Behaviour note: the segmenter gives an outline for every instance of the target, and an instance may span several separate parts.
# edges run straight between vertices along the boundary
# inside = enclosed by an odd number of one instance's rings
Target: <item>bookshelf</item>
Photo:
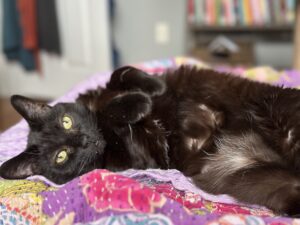
[[[294,39],[300,41],[300,34],[296,37],[294,35],[296,12],[295,14],[296,0],[207,0],[188,0],[188,17],[187,15],[190,44],[189,48],[191,55],[214,64],[223,63],[234,65],[241,65],[252,66],[256,64],[255,54],[253,53],[254,47],[258,42],[273,43],[292,43]],[[208,48],[210,42],[221,35],[236,43],[240,49],[240,53],[230,55],[222,58],[214,57]],[[300,31],[300,24],[297,29]],[[300,59],[300,52],[298,57]]]
[[[270,27],[279,25],[293,25],[295,18],[295,7],[297,0],[188,0],[188,21],[192,24],[198,24],[204,26],[253,26],[255,27],[260,26],[270,26]]]

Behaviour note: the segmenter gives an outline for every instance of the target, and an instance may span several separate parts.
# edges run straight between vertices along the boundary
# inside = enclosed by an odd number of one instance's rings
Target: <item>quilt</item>
[[[199,189],[186,177],[176,170],[160,170],[156,169],[140,170],[128,170],[116,173],[101,169],[97,169],[81,176],[63,185],[58,185],[40,176],[32,176],[25,180],[8,180],[0,179],[0,224],[59,224],[63,225],[72,224],[111,225],[134,225],[209,224],[237,225],[246,224],[258,225],[263,224],[289,224],[300,225],[300,220],[276,215],[271,211],[263,207],[241,203],[226,195],[211,195]],[[296,71],[277,71],[269,67],[259,67],[248,69],[240,67],[233,68],[222,66],[213,68],[219,71],[231,73],[235,75],[273,84],[300,88],[300,74]],[[0,135],[0,164],[19,153],[25,149],[28,130],[27,123],[23,120]],[[134,65],[150,73],[160,73],[169,68],[174,68],[184,64],[194,65],[200,68],[206,68],[210,66],[202,62],[191,58],[181,57],[152,61]],[[106,72],[93,75],[75,87],[63,96],[51,104],[74,101],[78,95],[86,90],[105,85],[109,78],[110,72]]]

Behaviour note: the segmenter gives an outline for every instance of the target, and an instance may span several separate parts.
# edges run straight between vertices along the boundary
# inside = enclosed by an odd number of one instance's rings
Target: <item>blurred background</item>
[[[293,68],[300,69],[300,24],[297,16],[297,0],[116,0],[0,0],[0,120],[0,131],[5,129],[20,118],[10,106],[9,97],[13,94],[21,94],[44,101],[50,101],[62,95],[78,82],[97,72],[108,71],[122,65],[136,63],[156,59],[161,59],[178,56],[190,56],[213,65],[240,66],[249,67],[267,65],[276,69]]]

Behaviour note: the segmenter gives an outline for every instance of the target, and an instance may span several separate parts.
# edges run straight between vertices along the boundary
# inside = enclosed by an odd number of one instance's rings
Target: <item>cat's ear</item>
[[[110,81],[107,83],[106,87],[111,90],[115,90],[120,91],[124,90],[129,91],[133,90],[134,91],[141,91],[151,96],[157,96],[161,95],[165,92],[166,88],[165,84],[162,79],[156,76],[151,76],[145,72],[136,68],[129,66],[125,66],[116,70],[112,73]]]
[[[31,99],[18,95],[13,95],[11,98],[11,103],[14,108],[27,120],[29,124],[33,123],[40,120],[41,119],[48,114],[51,109],[52,108],[48,105],[43,103],[37,102]]]
[[[146,94],[142,92],[130,92],[116,97],[111,100],[102,112],[105,118],[107,118],[108,122],[123,124],[128,124],[135,123],[139,121],[150,113],[152,108],[152,101],[150,97]]]
[[[32,155],[25,153],[27,152],[22,152],[22,153],[11,159],[2,164],[0,168],[0,175],[2,178],[9,179],[23,179],[35,174],[34,172],[35,164],[35,159]]]

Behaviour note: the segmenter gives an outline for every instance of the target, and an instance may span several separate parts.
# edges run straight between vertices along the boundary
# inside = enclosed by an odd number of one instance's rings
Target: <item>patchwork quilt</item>
[[[203,224],[222,224],[227,225],[236,224],[295,224],[300,224],[300,220],[276,215],[264,207],[243,204],[226,195],[220,195],[216,196],[208,194],[194,186],[190,179],[185,177],[178,170],[129,170],[118,173],[114,173],[106,170],[99,169],[90,172],[63,185],[56,185],[42,176],[34,176],[24,180],[6,180],[0,179],[0,224],[58,224],[123,225],[140,225]],[[277,71],[268,67],[260,67],[251,69],[222,67],[221,66],[214,69],[264,82],[291,87],[300,87],[300,73],[293,71]],[[0,164],[19,153],[25,149],[28,127],[25,121],[22,121],[0,135]],[[200,67],[210,67],[204,63],[190,58],[179,57],[163,60],[158,60],[134,65],[150,73],[161,73],[167,68],[174,68],[186,63]],[[66,94],[53,103],[74,101],[78,94],[106,83],[109,78],[110,72],[93,75],[75,87]]]

